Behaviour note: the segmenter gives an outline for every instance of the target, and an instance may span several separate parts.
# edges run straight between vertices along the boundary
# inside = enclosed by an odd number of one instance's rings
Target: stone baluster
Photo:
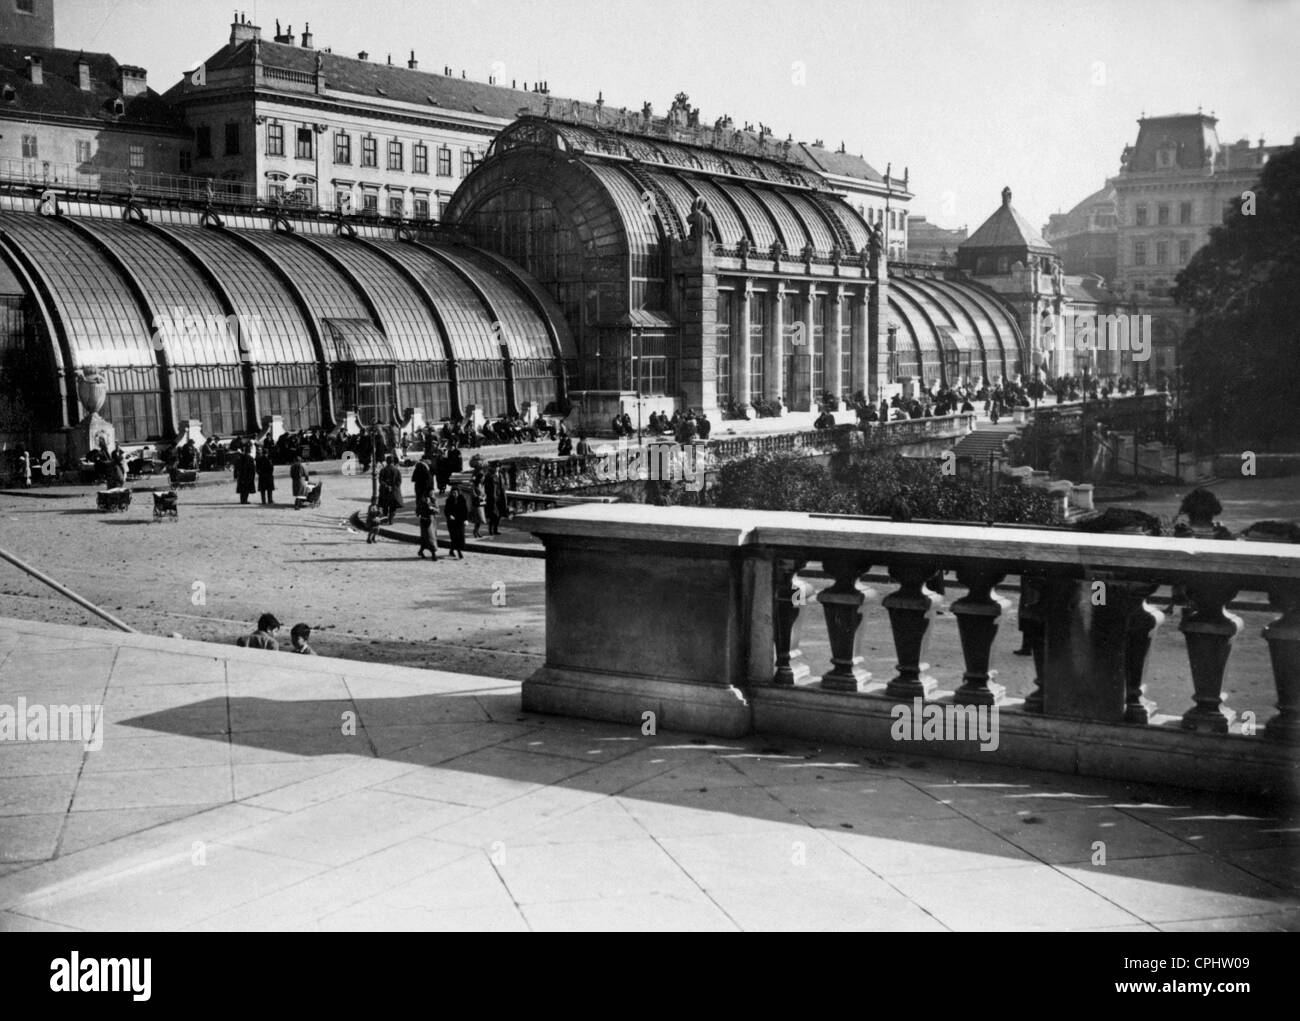
[[[1187,586],[1189,604],[1182,616],[1179,627],[1185,637],[1193,683],[1195,705],[1182,717],[1182,728],[1190,730],[1226,733],[1236,713],[1222,704],[1222,682],[1232,644],[1242,627],[1241,619],[1223,609],[1237,591],[1236,585],[1198,581]]]
[[[897,674],[887,685],[885,691],[889,697],[909,701],[917,697],[926,698],[936,685],[934,679],[922,673],[929,667],[922,660],[929,637],[931,624],[942,598],[924,588],[924,582],[935,574],[935,564],[913,563],[890,568],[890,577],[899,583],[899,589],[885,598],[882,604],[888,611],[898,659]]]
[[[1034,665],[1034,689],[1026,696],[1023,708],[1025,712],[1043,713],[1043,666],[1045,642],[1045,630],[1043,606],[1043,577],[1031,574],[1021,574],[1020,579],[1021,596],[1018,611],[1019,627],[1023,634],[1022,643],[1023,652],[1017,654],[1031,654]]]
[[[833,585],[823,590],[817,597],[823,608],[831,651],[832,669],[821,678],[825,690],[859,692],[870,678],[870,674],[861,668],[862,657],[856,655],[856,637],[863,618],[861,608],[866,598],[864,593],[857,585],[857,577],[869,569],[870,564],[851,557],[824,558],[823,567],[834,579]]]
[[[1144,695],[1145,672],[1149,653],[1156,631],[1164,622],[1165,614],[1145,601],[1158,589],[1159,585],[1145,582],[1118,581],[1107,584],[1111,599],[1117,603],[1119,612],[1124,622],[1124,666],[1126,685],[1126,696],[1124,722],[1146,725],[1155,709],[1155,702]]]
[[[1283,615],[1265,627],[1262,633],[1268,644],[1277,694],[1279,714],[1267,722],[1263,736],[1271,740],[1292,744],[1300,743],[1300,585],[1292,583],[1277,586],[1270,593],[1270,604]]]
[[[802,607],[806,604],[808,586],[798,578],[797,574],[807,563],[803,560],[777,560],[775,564],[773,594],[773,617],[776,664],[772,684],[790,686],[809,675],[809,668],[802,661],[802,654],[794,637],[794,629]]]
[[[950,608],[956,617],[966,667],[962,684],[954,693],[954,703],[965,705],[996,705],[1003,692],[1002,686],[990,684],[995,672],[989,670],[992,644],[998,631],[998,620],[1010,602],[994,593],[994,587],[1006,576],[1004,572],[975,567],[963,567],[956,570],[958,580],[969,588],[967,595],[955,601]]]

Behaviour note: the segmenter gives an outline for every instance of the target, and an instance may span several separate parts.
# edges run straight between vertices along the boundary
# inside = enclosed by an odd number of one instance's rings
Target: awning
[[[325,328],[324,341],[327,349],[326,353],[331,363],[380,364],[394,365],[397,360],[391,344],[381,331],[369,320],[327,318],[320,321]]]

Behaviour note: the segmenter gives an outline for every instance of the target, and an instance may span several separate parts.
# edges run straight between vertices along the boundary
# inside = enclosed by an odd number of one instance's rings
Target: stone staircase
[[[990,454],[1000,458],[1003,454],[1006,441],[1019,432],[1020,427],[1009,420],[995,425],[987,422],[978,423],[976,428],[956,443],[952,450],[958,458],[969,458],[978,462],[987,462]]]

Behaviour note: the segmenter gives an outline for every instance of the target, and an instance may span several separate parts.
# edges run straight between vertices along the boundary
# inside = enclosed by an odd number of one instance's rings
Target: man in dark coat
[[[295,456],[290,472],[292,485],[292,491],[295,498],[307,496],[310,479],[310,474],[300,454]]]
[[[499,473],[496,464],[489,464],[484,482],[486,503],[485,508],[490,535],[499,534],[500,519],[509,517],[505,480]]]
[[[237,489],[241,504],[248,504],[250,495],[256,490],[257,473],[255,460],[245,445],[238,454],[235,461],[234,472]]]
[[[258,490],[260,494],[262,505],[274,504],[273,494],[274,488],[274,462],[271,455],[271,446],[269,443],[260,449],[255,461]]]
[[[446,518],[449,536],[450,556],[464,560],[463,551],[465,543],[465,523],[470,513],[469,503],[457,482],[451,482],[451,491],[444,505],[444,514]]]
[[[395,456],[390,454],[386,458],[385,466],[378,473],[379,497],[379,506],[382,513],[387,515],[387,523],[392,524],[397,509],[403,505],[401,490],[402,480],[401,469],[397,466]]]
[[[417,504],[423,499],[431,497],[434,487],[434,476],[429,461],[422,457],[416,464],[413,470],[412,479],[414,494]]]

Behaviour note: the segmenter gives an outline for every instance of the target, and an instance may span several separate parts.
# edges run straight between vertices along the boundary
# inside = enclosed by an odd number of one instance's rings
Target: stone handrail
[[[1000,708],[1005,761],[1146,780],[1242,790],[1300,783],[1300,547],[1278,543],[1170,539],[1134,535],[812,517],[793,513],[622,505],[567,508],[531,515],[528,526],[547,548],[547,664],[523,686],[526,708],[637,723],[648,710],[665,726],[735,736],[755,729],[817,739],[882,745],[880,726],[896,706],[948,690],[947,708]],[[1241,591],[1265,591],[1279,616],[1262,632],[1270,651],[1279,711],[1264,727],[1230,728],[1234,713],[1223,706],[1222,679],[1243,623],[1225,607]],[[1187,647],[1191,706],[1178,718],[1156,721],[1143,689],[1144,668],[1165,615],[1147,600],[1160,585],[1181,585],[1188,602],[1177,625]],[[1020,626],[1033,656],[1035,686],[1025,699],[1009,699],[994,681],[995,641],[1008,601],[995,590],[1010,574],[1021,578]],[[947,607],[957,622],[964,662],[937,679],[929,676],[924,652],[941,599],[925,584],[939,571],[952,571],[967,593]],[[820,604],[832,657],[817,681],[806,682],[796,623],[815,628],[812,602]],[[891,639],[897,654],[896,676],[872,684],[855,649],[864,625],[877,641]],[[898,587],[872,608],[862,578],[871,570],[886,572]],[[811,600],[799,573],[815,564],[834,582]],[[633,577],[640,612],[629,614],[626,596]]]

